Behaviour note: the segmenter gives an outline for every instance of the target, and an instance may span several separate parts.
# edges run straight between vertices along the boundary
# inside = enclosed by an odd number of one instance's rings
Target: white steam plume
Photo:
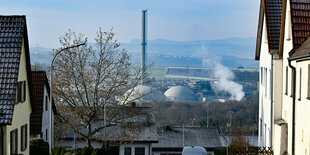
[[[235,79],[234,78],[234,76],[233,72],[226,67],[218,63],[216,65],[215,63],[214,76],[217,79],[219,79],[219,81],[215,88],[219,91],[223,91],[228,92],[231,96],[230,100],[235,100],[239,101],[244,97],[243,86],[231,80]]]

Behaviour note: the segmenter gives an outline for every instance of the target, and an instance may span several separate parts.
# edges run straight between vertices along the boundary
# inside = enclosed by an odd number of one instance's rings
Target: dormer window
[[[16,103],[24,102],[26,98],[26,81],[18,81],[17,86],[17,90],[16,94],[17,92],[16,98],[17,96],[16,100]]]

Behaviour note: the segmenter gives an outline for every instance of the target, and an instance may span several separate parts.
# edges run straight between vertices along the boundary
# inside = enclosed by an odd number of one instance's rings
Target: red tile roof
[[[31,69],[30,62],[28,41],[26,21],[26,16],[0,16],[0,124],[6,125],[12,123],[13,114],[16,95],[16,88],[18,76],[20,58],[22,51],[22,42],[24,38],[24,42],[26,55],[26,65],[28,76],[27,74],[28,81],[31,81],[31,76],[29,73]],[[29,87],[31,88],[31,84],[29,82]],[[31,96],[31,90],[30,91]]]
[[[291,58],[292,57],[295,57],[301,54],[304,54],[306,48],[308,43],[307,43],[302,47],[302,45],[307,39],[310,35],[310,1],[308,0],[291,0],[291,11],[292,21],[293,45],[293,49],[290,53]],[[300,46],[301,48],[302,49],[297,50]]]
[[[292,23],[293,43],[293,48],[295,49],[301,46],[301,45],[307,38],[310,34],[310,1],[308,0],[291,0],[291,11]]]
[[[267,41],[268,39],[268,52],[278,52],[279,50],[280,39],[282,18],[283,7],[283,3],[282,0],[261,0],[260,5],[259,17],[258,24],[257,37],[255,55],[255,60],[259,60],[262,40],[263,26],[264,19],[266,19]]]

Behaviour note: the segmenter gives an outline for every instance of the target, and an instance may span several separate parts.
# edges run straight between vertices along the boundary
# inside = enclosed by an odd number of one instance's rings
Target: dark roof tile
[[[268,40],[268,44],[269,50],[279,50],[279,46],[280,36],[281,24],[282,8],[282,0],[264,0],[264,10],[266,17],[267,35]]]
[[[29,72],[30,70],[30,61],[28,41],[26,21],[26,16],[19,16],[13,15],[15,16],[0,16],[0,103],[1,107],[0,112],[0,124],[11,124],[12,122],[13,113],[15,101],[17,80],[18,76],[20,58],[22,51],[22,45],[23,39],[25,40],[24,44],[26,53],[26,59],[27,77],[31,82],[31,76]],[[30,81],[29,85],[30,89],[30,96],[32,95],[31,90],[32,85]],[[29,100],[32,100],[31,96]]]

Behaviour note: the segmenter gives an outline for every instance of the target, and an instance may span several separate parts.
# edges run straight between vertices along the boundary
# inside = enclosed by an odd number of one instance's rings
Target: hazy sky
[[[148,9],[148,39],[163,39],[183,41],[190,40],[209,40],[236,37],[255,37],[257,27],[259,0],[0,0],[0,14],[5,15],[22,14],[27,16],[29,41],[31,46],[40,46],[54,48],[58,48],[58,37],[69,29],[85,34],[91,39],[95,36],[96,32],[100,26],[106,31],[112,26],[117,38],[120,42],[127,42],[133,39],[139,39],[141,35],[141,9]]]

